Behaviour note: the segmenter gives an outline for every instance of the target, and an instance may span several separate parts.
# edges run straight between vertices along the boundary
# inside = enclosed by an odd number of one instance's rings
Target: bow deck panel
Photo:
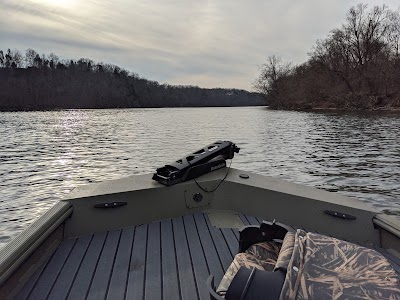
[[[221,279],[237,251],[238,247],[238,235],[237,230],[216,228],[211,225],[207,214],[200,213],[123,229],[90,235],[77,238],[64,240],[47,264],[37,271],[30,279],[18,295],[17,299],[172,299],[209,299],[205,283],[209,274],[214,274],[217,282]]]
[[[208,274],[214,274],[216,284],[220,281],[225,271],[229,266],[238,249],[238,229],[220,229],[212,226],[207,214],[198,213],[129,228],[90,235],[77,238],[64,240],[48,262],[33,275],[18,295],[17,299],[172,299],[210,299],[205,285]],[[377,249],[386,256],[399,274],[400,272],[400,260],[382,249]],[[258,225],[263,220],[250,216],[240,215],[244,225]]]

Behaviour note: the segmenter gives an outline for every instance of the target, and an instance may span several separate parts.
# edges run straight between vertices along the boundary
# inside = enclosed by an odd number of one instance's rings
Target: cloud
[[[22,49],[31,48],[44,53],[54,52],[62,57],[69,58],[87,57],[97,61],[109,62],[131,70],[151,79],[174,84],[189,84],[211,87],[219,86],[251,89],[251,84],[257,75],[258,68],[270,54],[278,54],[285,60],[300,63],[307,59],[307,55],[317,39],[325,37],[331,29],[340,26],[349,7],[358,2],[341,0],[268,1],[256,0],[251,1],[167,0],[85,0],[2,0],[0,4],[0,39],[2,46]],[[388,1],[388,5],[393,9],[399,7],[396,1]],[[374,0],[372,4],[381,4],[378,0]]]

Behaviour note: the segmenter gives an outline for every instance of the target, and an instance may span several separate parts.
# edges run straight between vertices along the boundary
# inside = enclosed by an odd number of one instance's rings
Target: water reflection
[[[270,111],[263,108],[182,108],[177,109],[91,110],[45,112],[0,113],[0,185],[1,189],[0,212],[0,246],[9,240],[73,188],[79,185],[136,174],[152,172],[158,167],[218,139],[232,140],[243,149],[233,162],[232,167],[269,175],[359,198],[382,210],[400,211],[400,152],[398,144],[400,137],[400,115],[386,115],[315,113]]]
[[[313,150],[311,154],[319,165],[310,171],[320,179],[318,186],[331,191],[339,191],[362,199],[373,204],[380,209],[398,209],[400,190],[399,177],[400,179],[400,166],[398,142],[400,136],[398,128],[399,119],[397,116],[383,115],[379,116],[346,114],[342,115],[316,115],[312,118],[314,123],[314,130],[310,141],[313,145]]]

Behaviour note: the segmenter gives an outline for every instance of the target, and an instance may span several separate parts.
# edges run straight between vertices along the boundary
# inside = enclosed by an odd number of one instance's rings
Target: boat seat
[[[278,257],[281,247],[279,243],[272,241],[268,242],[264,242],[253,245],[249,248],[243,253],[238,253],[227,270],[219,285],[217,289],[217,293],[221,296],[225,296],[226,293],[233,279],[241,267],[244,267],[249,269],[256,268],[263,271],[273,271],[277,262]]]
[[[374,250],[345,241],[315,233],[307,232],[299,229],[294,233],[289,231],[285,236],[282,245],[275,241],[267,241],[255,244],[242,253],[237,254],[218,287],[215,293],[210,295],[215,299],[224,298],[229,288],[240,268],[253,268],[264,271],[282,271],[286,273],[279,299],[384,299],[400,299],[399,278],[392,266],[382,254]],[[209,279],[208,285],[212,287],[213,281]],[[250,288],[254,287],[249,283]]]

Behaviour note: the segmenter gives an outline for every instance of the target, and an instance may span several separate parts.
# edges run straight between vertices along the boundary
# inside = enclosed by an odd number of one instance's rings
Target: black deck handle
[[[328,210],[326,210],[323,212],[331,216],[343,219],[350,220],[356,220],[356,217],[352,215],[340,212]]]
[[[104,203],[99,203],[94,205],[95,208],[114,208],[127,205],[127,202],[106,202]]]

